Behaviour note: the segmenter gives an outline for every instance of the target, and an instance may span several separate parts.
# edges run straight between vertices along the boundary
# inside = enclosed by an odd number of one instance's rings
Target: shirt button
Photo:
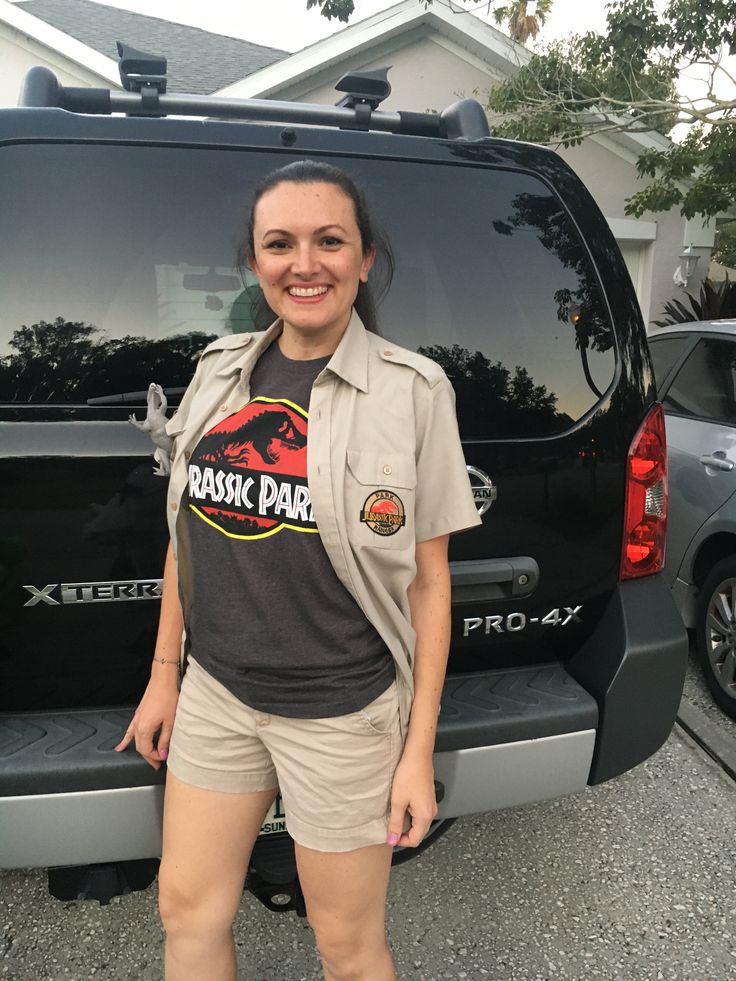
[[[383,468],[383,473],[386,475],[390,475],[392,472],[392,467],[389,465],[385,465]]]
[[[220,405],[219,410],[220,412],[224,412],[226,411],[228,407],[226,403],[222,403],[224,404]]]
[[[393,351],[391,350],[384,350],[383,352],[384,356],[390,357],[393,356]]]
[[[170,508],[172,511],[176,511],[178,506],[176,502],[171,502],[170,504]]]

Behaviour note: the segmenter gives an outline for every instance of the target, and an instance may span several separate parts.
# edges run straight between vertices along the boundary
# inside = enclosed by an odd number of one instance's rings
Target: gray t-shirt
[[[337,577],[323,547],[311,507],[307,479],[308,407],[312,384],[330,358],[296,361],[284,357],[276,341],[262,354],[251,376],[251,402],[209,430],[195,447],[190,460],[186,519],[193,570],[189,633],[191,652],[201,666],[246,704],[260,711],[299,718],[321,718],[357,711],[382,693],[395,678],[393,659],[380,636]]]

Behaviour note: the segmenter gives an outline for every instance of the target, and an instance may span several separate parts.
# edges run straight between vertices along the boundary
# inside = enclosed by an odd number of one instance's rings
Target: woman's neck
[[[279,348],[284,356],[292,360],[312,360],[331,355],[335,352],[348,326],[349,320],[341,329],[331,329],[328,333],[318,332],[314,333],[296,328],[284,321],[283,330],[278,339]]]

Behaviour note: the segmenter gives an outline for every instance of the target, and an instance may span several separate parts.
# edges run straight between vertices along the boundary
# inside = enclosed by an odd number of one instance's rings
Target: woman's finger
[[[162,725],[160,734],[157,743],[158,758],[161,760],[167,760],[168,752],[173,727],[171,723],[166,722]]]
[[[131,723],[121,740],[113,749],[117,752],[121,752],[130,744],[134,737],[135,728],[133,723]]]
[[[156,754],[153,745],[153,733],[149,730],[142,730],[140,726],[136,729],[136,735],[135,739],[137,751],[149,761],[153,759]]]
[[[387,843],[393,846],[399,843],[402,836],[407,808],[406,801],[392,801],[391,810],[388,824]]]
[[[429,813],[422,816],[418,816],[411,813],[411,825],[409,829],[401,835],[398,844],[404,847],[417,847],[423,840],[429,830],[432,818]]]

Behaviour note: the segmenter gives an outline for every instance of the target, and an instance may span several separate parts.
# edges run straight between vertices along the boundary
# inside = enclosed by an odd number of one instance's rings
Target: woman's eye
[[[288,243],[284,240],[274,240],[265,244],[265,248],[268,250],[282,250],[288,247]]]
[[[342,244],[342,240],[334,236],[326,236],[321,240],[321,244],[328,246],[338,246]]]

